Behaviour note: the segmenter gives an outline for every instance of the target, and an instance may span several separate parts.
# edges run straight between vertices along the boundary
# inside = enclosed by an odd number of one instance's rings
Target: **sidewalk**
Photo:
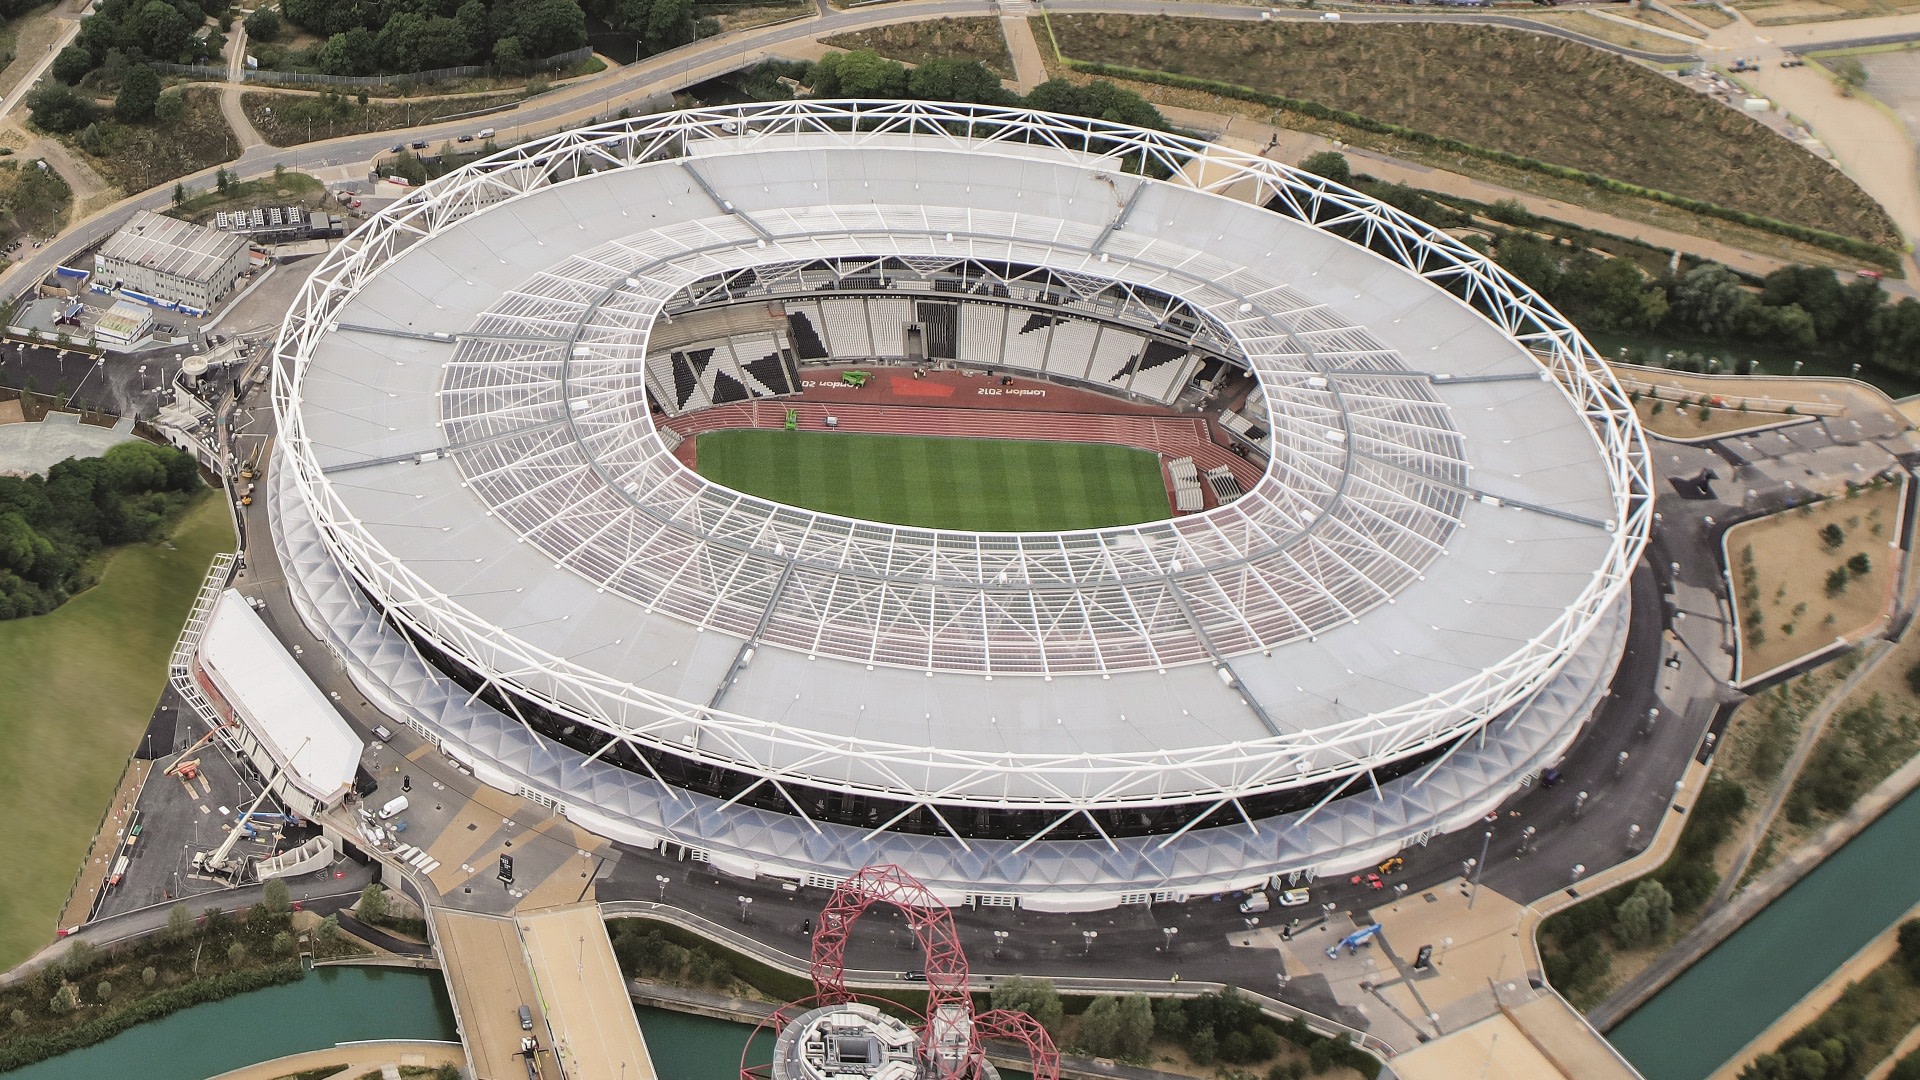
[[[402,1067],[436,1067],[449,1064],[464,1067],[465,1059],[458,1043],[388,1042],[346,1044],[330,1049],[297,1054],[271,1060],[221,1074],[209,1080],[268,1080],[333,1065],[341,1066],[335,1076],[354,1077],[391,1065]]]

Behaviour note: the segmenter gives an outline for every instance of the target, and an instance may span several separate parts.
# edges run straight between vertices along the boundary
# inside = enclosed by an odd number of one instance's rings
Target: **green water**
[[[1700,1080],[1711,1073],[1874,937],[1920,900],[1920,860],[1911,855],[1911,838],[1920,835],[1920,795],[1908,796],[1610,1032],[1612,1042],[1648,1080]]]
[[[8,1074],[10,1080],[97,1080],[132,1076],[145,1080],[199,1080],[257,1062],[304,1051],[329,1048],[340,1042],[383,1039],[448,1040],[455,1038],[453,1015],[438,973],[368,967],[319,968],[299,981],[193,1007],[133,1028],[109,1040]]]
[[[636,1011],[659,1080],[734,1080],[739,1074],[742,1052],[755,1028],[742,1023],[679,1013],[647,1006],[636,1006]],[[773,1038],[765,1033],[755,1043],[756,1054],[749,1064],[765,1064],[771,1061]],[[1029,1073],[1008,1069],[1000,1069],[1001,1080],[1032,1080]]]

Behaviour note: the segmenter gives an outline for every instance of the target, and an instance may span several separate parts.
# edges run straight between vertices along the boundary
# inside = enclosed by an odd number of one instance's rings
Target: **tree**
[[[50,1010],[57,1015],[63,1015],[73,1012],[79,1004],[76,988],[70,983],[63,983],[56,992],[49,1003]]]
[[[996,982],[989,997],[993,1008],[1024,1012],[1038,1022],[1050,1033],[1057,1036],[1063,1015],[1061,1000],[1054,983],[1050,979],[1015,976]]]
[[[1310,155],[1299,164],[1302,170],[1345,186],[1352,186],[1353,176],[1349,160],[1345,155],[1336,151],[1322,151]]]
[[[1118,1028],[1118,1000],[1109,996],[1096,997],[1081,1018],[1079,1032],[1079,1043],[1090,1055],[1098,1057],[1109,1057],[1114,1055]]]
[[[830,53],[815,64],[812,76],[815,96],[827,97],[896,98],[903,95],[907,86],[907,74],[903,65],[883,57],[870,48],[843,53]]]
[[[1868,83],[1869,74],[1863,63],[1858,58],[1849,56],[1835,62],[1832,69],[1838,89],[1842,96],[1852,96],[1854,92]]]
[[[1649,931],[1653,939],[1663,938],[1671,928],[1673,907],[1672,896],[1661,882],[1654,880],[1643,880],[1636,888],[1632,896],[1646,900]]]
[[[94,121],[98,111],[91,99],[78,93],[72,88],[55,82],[41,84],[26,96],[25,103],[30,111],[30,119],[34,125],[50,133],[63,134],[78,131]]]
[[[1615,913],[1614,934],[1624,947],[1631,948],[1647,943],[1651,933],[1647,901],[1637,894],[1621,902]]]
[[[1920,982],[1920,919],[1910,919],[1899,925],[1897,932],[1897,954],[1901,962],[1915,982]]]
[[[1848,569],[1842,565],[1830,571],[1825,580],[1825,591],[1830,598],[1840,595],[1845,589],[1848,583]]]
[[[151,67],[145,64],[138,64],[129,69],[115,102],[115,116],[126,123],[141,123],[153,118],[160,91],[160,82],[158,76]]]
[[[96,1000],[103,1003],[109,1001],[113,995],[113,986],[110,980],[103,979],[98,982],[96,989]]]
[[[76,44],[65,47],[55,58],[50,70],[54,78],[69,85],[75,84],[97,66],[97,60],[91,52],[82,46]]]
[[[1838,549],[1845,541],[1845,532],[1838,523],[1829,523],[1821,529],[1819,534],[1823,545],[1829,551]]]
[[[1687,273],[1674,287],[1672,296],[1673,316],[1683,328],[1715,337],[1731,337],[1740,323],[1744,308],[1757,303],[1753,295],[1743,288],[1738,277],[1726,267],[1713,263],[1706,263]]]
[[[281,30],[280,14],[271,7],[262,6],[255,9],[246,19],[244,25],[246,33],[249,39],[270,43],[278,37]]]
[[[263,888],[263,905],[268,912],[277,915],[287,913],[291,907],[290,891],[284,879],[274,878],[266,882]]]
[[[294,939],[289,931],[280,931],[273,936],[271,946],[276,955],[291,955],[294,950]]]
[[[1920,1080],[1920,1051],[1909,1054],[1898,1061],[1887,1080]]]
[[[172,196],[172,204],[177,207],[184,203],[187,198],[186,190],[183,183],[176,183]]]
[[[227,952],[228,961],[231,966],[237,967],[245,961],[248,951],[244,943],[239,941],[234,941],[229,946]]]
[[[643,35],[648,51],[657,53],[690,43],[694,40],[696,30],[692,0],[650,0]]]
[[[908,74],[907,92],[910,97],[923,100],[1000,104],[1008,101],[1010,96],[1002,87],[998,78],[978,61],[951,57],[938,57],[919,65]]]
[[[22,1009],[16,1008],[11,1011],[11,1020],[16,1027],[20,1027],[25,1026],[29,1018],[27,1013]]]
[[[195,926],[194,916],[185,904],[177,904],[169,911],[166,932],[168,937],[174,941],[183,941],[193,933]]]
[[[142,968],[140,976],[142,985],[147,987],[151,987],[157,982],[157,970],[151,966],[147,966]]]
[[[330,946],[337,943],[340,936],[339,923],[337,915],[329,914],[318,924],[317,933],[319,941]]]
[[[517,7],[513,30],[531,59],[541,59],[577,48],[586,43],[585,13],[576,0],[529,0]]]
[[[75,939],[65,952],[62,962],[63,969],[72,977],[76,978],[97,967],[104,958],[100,951],[89,942],[83,939]]]
[[[1148,1051],[1156,1031],[1156,1020],[1151,1000],[1145,994],[1133,993],[1119,999],[1114,1054],[1126,1057],[1143,1057]]]
[[[1511,233],[1502,237],[1496,250],[1499,263],[1510,273],[1537,292],[1550,296],[1557,292],[1564,274],[1559,254],[1546,242],[1529,233]]]
[[[199,24],[199,19],[191,19],[179,9],[164,0],[149,0],[129,23],[134,35],[127,44],[137,45],[147,57],[164,61],[176,61],[189,47],[192,31]]]
[[[1871,572],[1871,560],[1865,552],[1859,552],[1850,557],[1845,564],[1849,573],[1855,576],[1863,576]]]

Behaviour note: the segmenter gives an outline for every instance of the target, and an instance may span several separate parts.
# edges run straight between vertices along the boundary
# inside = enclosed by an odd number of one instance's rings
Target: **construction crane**
[[[234,878],[238,868],[229,863],[233,848],[242,835],[250,831],[237,824],[229,832],[225,841],[213,853],[197,852],[192,861],[193,869],[211,875],[221,875]],[[258,797],[238,819],[239,823],[243,823],[254,815],[269,796],[274,778],[284,774],[310,742],[309,737],[290,755],[287,766],[278,770],[266,780]]]
[[[207,734],[196,741],[177,756],[174,762],[163,770],[163,775],[170,776],[183,773],[198,766],[199,758],[188,760],[188,756],[215,740],[221,728],[217,726],[210,729]]]

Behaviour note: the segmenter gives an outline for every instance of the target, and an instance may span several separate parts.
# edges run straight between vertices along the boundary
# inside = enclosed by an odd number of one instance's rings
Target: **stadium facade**
[[[870,863],[895,863],[952,900],[1077,910],[1350,870],[1477,819],[1559,757],[1597,709],[1625,644],[1628,578],[1646,540],[1651,472],[1631,407],[1578,332],[1522,285],[1466,246],[1364,196],[1263,159],[1179,136],[1014,109],[830,100],[693,110],[561,133],[466,166],[385,211],[324,259],[296,301],[277,348],[274,538],[297,607],[372,701],[490,782],[554,808],[593,832],[741,873],[831,883]],[[670,421],[725,404],[790,401],[813,365],[904,361],[993,369],[1194,412],[1212,380],[1244,370],[1258,388],[1218,422],[1246,444],[1259,479],[1198,512],[1144,525],[1060,534],[944,532],[836,518],[719,488],[676,460]]]

